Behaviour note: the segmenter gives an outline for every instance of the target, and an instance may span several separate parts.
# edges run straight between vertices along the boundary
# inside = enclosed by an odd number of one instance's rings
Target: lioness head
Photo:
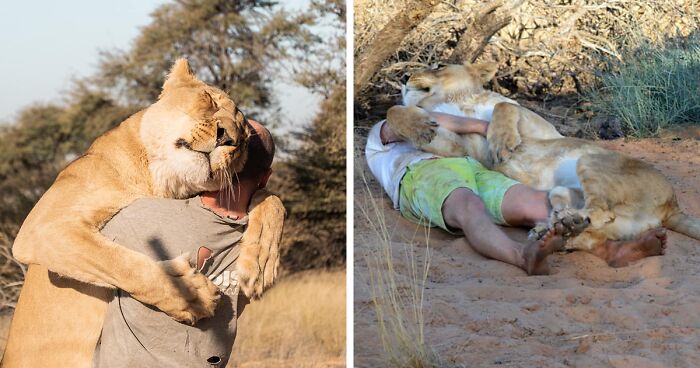
[[[497,64],[492,63],[474,64],[466,63],[462,65],[448,64],[442,64],[437,67],[420,71],[411,75],[402,91],[404,105],[413,105],[428,109],[438,104],[446,102],[452,102],[466,95],[477,94],[484,90],[483,85],[494,77],[497,70]]]
[[[157,194],[170,197],[181,198],[203,191],[222,189],[231,184],[231,180],[243,167],[247,158],[247,147],[250,134],[250,128],[244,116],[225,92],[207,85],[196,78],[185,59],[179,59],[174,65],[164,85],[159,100],[148,108],[143,116],[140,129],[140,138],[146,149],[154,190]]]

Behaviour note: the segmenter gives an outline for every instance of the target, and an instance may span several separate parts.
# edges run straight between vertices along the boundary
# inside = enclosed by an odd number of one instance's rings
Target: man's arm
[[[488,122],[483,120],[473,118],[463,117],[455,115],[437,112],[430,112],[429,114],[432,119],[442,127],[455,133],[460,134],[466,134],[473,133],[485,136],[488,129]]]
[[[488,129],[488,122],[483,120],[436,112],[430,112],[429,114],[431,119],[441,127],[458,134],[466,134],[473,133],[485,136]],[[399,142],[403,141],[385,122],[382,126],[380,132],[382,143],[385,144]]]

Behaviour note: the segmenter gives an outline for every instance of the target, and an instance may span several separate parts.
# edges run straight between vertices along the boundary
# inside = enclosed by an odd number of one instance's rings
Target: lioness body
[[[494,65],[448,65],[447,66],[414,74],[409,80],[404,90],[404,104],[412,107],[394,107],[388,112],[387,123],[403,137],[421,149],[443,156],[472,155],[487,166],[536,189],[550,190],[550,199],[556,216],[575,215],[590,219],[592,225],[567,243],[567,248],[590,250],[609,239],[617,240],[634,238],[650,228],[665,226],[700,240],[700,221],[683,214],[678,207],[671,185],[660,172],[644,162],[602,148],[584,140],[564,137],[549,123],[536,114],[499,94],[484,90],[482,85],[494,76],[496,69]],[[436,129],[426,120],[428,116],[420,109],[458,114],[490,121],[487,138],[474,134],[461,136],[441,128]],[[468,145],[476,143],[477,149]]]
[[[179,60],[173,68],[158,102],[131,117],[96,140],[84,155],[64,169],[27,217],[13,245],[13,253],[19,261],[30,264],[12,323],[8,342],[2,364],[6,367],[89,367],[101,328],[106,305],[115,287],[126,291],[138,300],[156,307],[180,321],[192,322],[212,315],[219,298],[218,289],[204,276],[195,272],[184,257],[164,262],[156,262],[144,255],[121,246],[100,235],[98,230],[120,210],[138,198],[152,196],[184,199],[201,191],[223,189],[230,170],[240,171],[246,159],[249,130],[244,118],[226,94],[197,80],[185,60]],[[262,194],[256,196],[249,218],[249,230],[244,235],[237,269],[244,293],[255,297],[274,280],[278,260],[277,253],[284,212],[280,199]]]

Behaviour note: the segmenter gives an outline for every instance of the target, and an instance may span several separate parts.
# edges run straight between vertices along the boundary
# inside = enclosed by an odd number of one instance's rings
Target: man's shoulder
[[[178,218],[183,217],[189,218],[193,217],[196,213],[201,212],[202,205],[198,197],[186,199],[179,199],[157,198],[148,197],[137,199],[122,209],[109,221],[105,227],[117,227],[123,224],[131,224],[137,222],[149,223],[158,219],[161,223],[163,218],[167,218],[176,223]]]
[[[386,146],[382,143],[381,136],[381,128],[385,121],[386,120],[382,120],[371,127],[368,135],[365,148],[368,153],[372,151],[383,150]]]
[[[201,202],[198,197],[186,199],[155,198],[153,197],[145,197],[136,199],[121,211],[125,213],[132,213],[148,211],[157,212],[166,212],[176,210],[184,210],[190,208],[194,208],[201,207]]]

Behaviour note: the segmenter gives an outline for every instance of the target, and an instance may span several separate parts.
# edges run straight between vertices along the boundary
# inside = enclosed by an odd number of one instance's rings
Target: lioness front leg
[[[29,264],[39,264],[60,275],[102,287],[122,289],[143,303],[155,306],[178,321],[193,323],[200,319],[212,316],[220,298],[219,290],[208,278],[194,270],[184,256],[169,261],[157,262],[145,255],[122,246],[103,236],[99,231],[100,225],[114,214],[113,206],[124,207],[134,199],[126,197],[115,199],[105,195],[102,203],[93,200],[88,207],[77,200],[70,216],[45,217],[37,208],[53,205],[60,192],[55,184],[44,196],[27,218],[13,245],[13,255],[21,262]]]
[[[418,149],[444,157],[462,157],[467,155],[468,151],[464,141],[455,133],[442,127],[432,120],[428,112],[421,108],[414,106],[402,106],[398,105],[390,108],[387,113],[387,125],[392,132],[402,139],[410,143]]]
[[[17,258],[24,262],[41,264],[59,274],[99,286],[122,289],[143,303],[155,306],[176,320],[192,324],[201,319],[213,316],[220,297],[219,289],[205,276],[194,269],[189,262],[189,253],[171,260],[158,262],[143,254],[118,245],[98,233],[66,224],[67,228],[58,236],[59,231],[51,231],[51,228],[44,228],[54,234],[56,241],[53,246],[64,250],[60,252],[37,257],[35,262],[29,262],[20,253]],[[64,242],[69,246],[58,245]]]
[[[520,107],[510,103],[502,102],[495,105],[490,123],[487,132],[487,139],[492,156],[497,164],[509,159],[513,151],[520,145],[522,141],[518,127],[518,123],[521,118]]]
[[[280,199],[265,190],[258,190],[251,200],[248,225],[241,241],[241,249],[239,257],[236,263],[236,272],[241,290],[248,298],[255,299],[260,297],[265,290],[272,286],[276,278],[280,255],[279,248],[283,229],[285,210]]]
[[[386,123],[393,133],[405,140],[411,143],[418,148],[429,144],[435,138],[438,124],[431,119],[427,111],[415,106],[402,106],[398,105],[390,108],[387,112],[387,119]]]

